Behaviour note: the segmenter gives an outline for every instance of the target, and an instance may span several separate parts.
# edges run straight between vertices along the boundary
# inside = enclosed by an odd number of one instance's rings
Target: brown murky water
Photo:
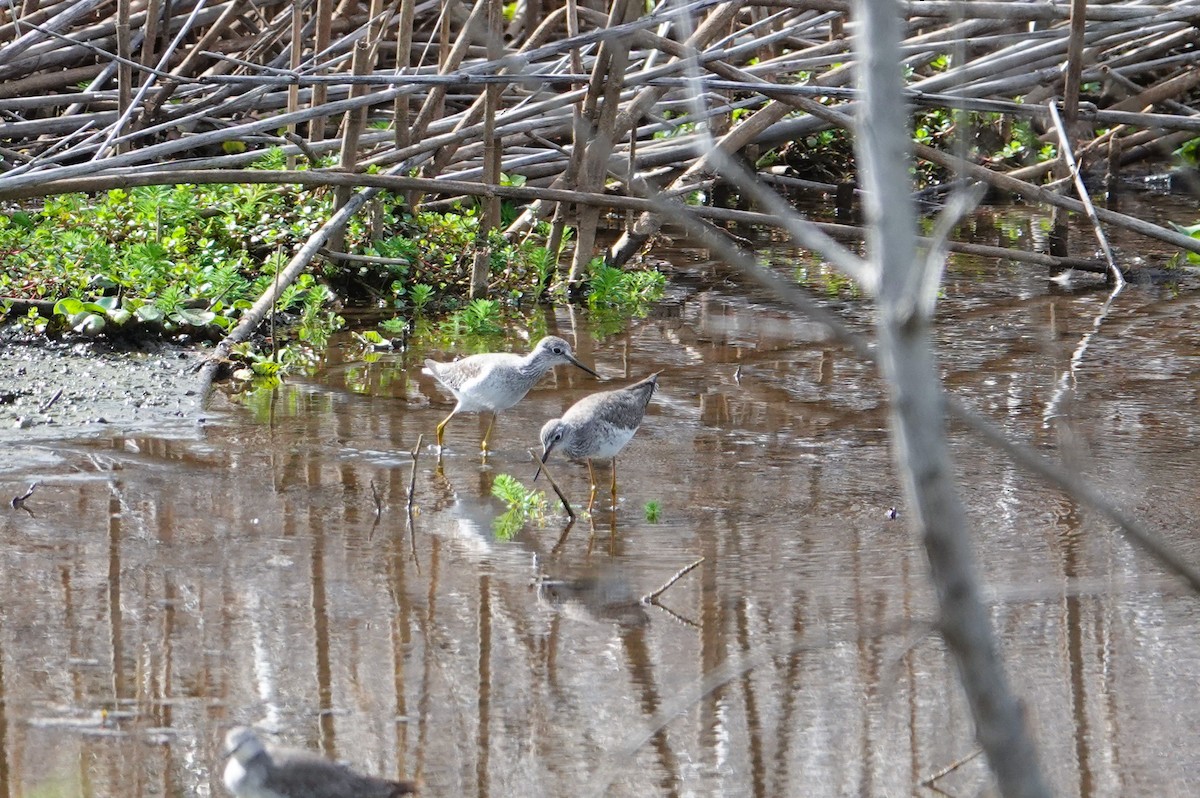
[[[571,338],[580,357],[618,385],[662,369],[661,384],[642,429],[620,459],[621,504],[565,529],[556,507],[548,524],[500,541],[491,530],[502,509],[489,487],[504,472],[530,484],[540,424],[599,385],[579,370],[562,368],[498,421],[487,465],[477,455],[483,421],[468,415],[451,422],[442,469],[428,448],[417,459],[412,524],[405,510],[413,447],[452,406],[419,365],[431,353],[420,346],[367,363],[347,338],[333,348],[322,374],[264,397],[224,406],[194,431],[12,446],[0,482],[13,494],[35,477],[43,483],[26,513],[5,509],[0,572],[0,796],[224,796],[216,761],[220,735],[232,724],[254,722],[378,774],[421,779],[426,796],[570,795],[889,796],[932,793],[916,784],[973,754],[972,726],[942,645],[929,631],[932,605],[923,551],[905,526],[890,462],[881,389],[870,370],[824,340],[820,330],[765,296],[737,288],[719,268],[683,251],[667,302],[619,334],[596,338],[588,320],[559,309],[510,347],[550,330]],[[956,462],[1003,647],[1057,795],[1193,795],[1200,791],[1200,613],[1197,602],[1102,521],[955,429]],[[956,260],[948,278],[939,323],[947,384],[1020,440],[1069,458],[1194,562],[1200,561],[1196,499],[1200,293],[1169,286],[1127,288],[1096,327],[1106,291],[1060,289],[1027,268]],[[979,756],[936,781],[951,795],[977,795],[989,782]],[[1036,234],[1041,218],[1015,213],[994,230],[980,221],[978,238]],[[587,497],[586,469],[560,462],[554,473],[577,504]],[[637,601],[700,556],[705,560],[649,607]],[[854,325],[868,322],[866,305],[846,295],[829,301]]]

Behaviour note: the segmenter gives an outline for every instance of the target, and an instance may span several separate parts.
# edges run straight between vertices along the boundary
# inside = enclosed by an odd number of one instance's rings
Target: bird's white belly
[[[593,443],[592,450],[581,455],[593,459],[610,459],[615,457],[634,436],[636,429],[625,429],[609,426],[605,426],[597,435]]]
[[[528,384],[511,382],[498,378],[491,378],[491,372],[487,372],[478,378],[463,385],[457,396],[460,410],[468,412],[491,411],[502,411],[515,405],[525,396],[529,388]]]

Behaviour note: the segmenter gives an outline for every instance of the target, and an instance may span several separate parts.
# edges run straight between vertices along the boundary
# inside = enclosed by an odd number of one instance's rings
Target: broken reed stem
[[[560,500],[571,522],[575,521],[576,515],[570,503],[561,489],[553,478],[549,470],[533,448],[526,451],[528,451],[532,459],[538,466],[542,475],[546,477],[554,491]]]
[[[1092,226],[1109,268],[1109,278],[1119,292],[1125,281],[1116,263],[1110,246],[1099,219],[1072,152],[1071,139],[1068,133],[1068,128],[1059,114],[1055,102],[1051,101],[1048,105],[1049,111],[1059,138],[1062,156],[1074,182],[1077,193],[1085,209],[1086,215]]]
[[[676,572],[666,583],[656,590],[642,597],[641,602],[644,604],[650,604],[657,603],[658,598],[664,593],[680,579],[698,567],[706,560],[702,557]]]
[[[920,786],[935,790],[944,794],[934,783],[974,759],[983,753],[983,749],[978,747],[974,751],[958,759],[942,768],[918,782]]]
[[[414,506],[415,486],[417,473],[418,457],[421,449],[423,438],[423,434],[419,434],[415,445],[410,454],[412,457],[412,466],[411,470],[406,503],[406,509],[411,521]]]
[[[371,490],[373,502],[375,507],[375,513],[376,521],[378,521],[382,514],[383,508],[383,500],[378,486],[374,479],[369,482]]]
[[[10,504],[13,509],[26,509],[28,513],[28,508],[24,508],[24,503],[31,497],[40,483],[34,480],[29,486],[25,493],[15,496],[11,499]]]

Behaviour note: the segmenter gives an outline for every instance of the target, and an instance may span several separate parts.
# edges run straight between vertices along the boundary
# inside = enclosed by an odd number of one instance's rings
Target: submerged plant
[[[421,315],[430,302],[434,294],[433,287],[425,283],[417,283],[410,288],[409,293],[409,299],[412,304],[414,314]]]
[[[498,334],[503,331],[500,325],[500,306],[496,300],[478,298],[470,301],[466,307],[452,314],[443,327],[449,327],[448,331],[458,334],[477,336]]]
[[[608,307],[627,309],[636,313],[645,311],[651,303],[661,298],[666,284],[666,278],[662,273],[652,269],[627,271],[606,265],[600,257],[591,263],[591,278],[589,282],[588,305],[593,308]]]
[[[502,540],[510,540],[530,521],[544,527],[548,503],[544,492],[528,489],[515,478],[507,474],[499,474],[492,484],[492,494],[506,504],[507,510],[493,521],[493,530],[496,537]]]

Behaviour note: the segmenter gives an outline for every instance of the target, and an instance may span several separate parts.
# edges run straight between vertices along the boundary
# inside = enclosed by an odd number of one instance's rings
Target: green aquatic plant
[[[455,335],[482,336],[498,334],[503,331],[500,325],[500,304],[495,300],[479,298],[470,301],[467,306],[452,314],[443,324],[443,328]]]
[[[408,331],[409,325],[408,320],[402,317],[395,317],[385,320],[379,323],[379,328],[392,337],[398,337],[403,335]]]
[[[435,293],[431,285],[424,283],[417,283],[410,288],[409,293],[409,299],[412,305],[414,314],[421,315],[430,303]]]
[[[587,299],[588,304],[592,309],[607,307],[631,310],[635,316],[641,314],[654,302],[661,298],[667,280],[662,273],[652,269],[628,271],[609,266],[600,257],[591,262]]]
[[[532,295],[535,302],[540,300],[550,283],[557,265],[557,258],[547,247],[541,246],[533,249],[528,253],[527,257],[536,277]]]
[[[173,333],[178,328],[203,327],[202,334],[214,338],[232,325],[270,283],[277,269],[303,241],[330,212],[332,199],[287,186],[241,185],[178,185],[115,189],[93,197],[77,193],[47,197],[39,210],[27,209],[0,215],[0,266],[6,294],[22,298],[74,299],[94,303],[113,297],[118,304],[107,308],[103,332]],[[291,309],[313,301],[306,285],[286,291],[281,307]],[[65,330],[78,326],[63,314],[56,329]],[[137,310],[146,306],[157,307],[162,317]],[[308,306],[308,322],[315,320]]]
[[[1188,226],[1182,226],[1172,222],[1171,225],[1176,231],[1199,241],[1200,241],[1200,223]],[[1188,263],[1196,264],[1200,262],[1200,254],[1190,251],[1182,252],[1181,253]],[[1175,258],[1177,265],[1179,258]]]
[[[650,523],[656,523],[660,522],[662,510],[660,502],[656,500],[650,500],[645,503],[644,510],[646,520]]]
[[[492,484],[492,495],[504,502],[507,510],[493,521],[493,531],[498,540],[511,540],[529,521],[541,526],[545,525],[548,503],[544,492],[527,489],[520,481],[508,474],[498,474]]]

